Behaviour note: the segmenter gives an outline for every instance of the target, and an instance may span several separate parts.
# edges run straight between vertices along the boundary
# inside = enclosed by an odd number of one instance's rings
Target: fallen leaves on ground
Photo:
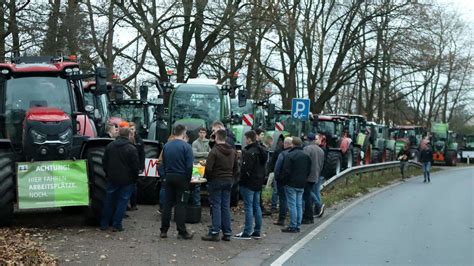
[[[0,265],[32,265],[43,264],[52,265],[58,263],[57,258],[46,252],[40,243],[32,240],[32,237],[42,239],[41,234],[32,229],[26,229],[23,228],[19,229],[0,229]]]

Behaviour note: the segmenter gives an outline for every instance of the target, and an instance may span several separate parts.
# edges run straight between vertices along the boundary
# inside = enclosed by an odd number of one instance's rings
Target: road
[[[456,168],[432,174],[432,182],[428,184],[423,183],[423,177],[415,177],[406,182],[377,194],[347,210],[290,256],[283,265],[345,265],[349,264],[368,265],[474,265],[474,168],[468,168]],[[298,243],[293,248],[299,248]]]

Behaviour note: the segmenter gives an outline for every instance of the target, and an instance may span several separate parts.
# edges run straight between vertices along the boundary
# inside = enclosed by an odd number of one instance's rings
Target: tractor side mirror
[[[275,104],[273,104],[269,103],[268,106],[267,110],[268,116],[271,119],[273,119],[275,115]]]
[[[119,102],[123,101],[123,85],[119,84],[115,84],[117,85],[113,85],[113,90],[115,94],[115,101]]]
[[[139,87],[140,99],[142,101],[147,101],[148,97],[148,95],[149,87],[145,85],[143,85]]]
[[[238,95],[238,99],[239,107],[243,107],[246,106],[247,100],[246,91],[244,90],[239,90]]]
[[[99,94],[103,94],[107,93],[107,72],[106,68],[99,67],[95,69],[95,79],[96,83],[95,93]]]

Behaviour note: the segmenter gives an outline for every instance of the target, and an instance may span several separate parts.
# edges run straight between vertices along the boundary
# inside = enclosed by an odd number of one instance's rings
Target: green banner
[[[89,203],[89,195],[87,171],[86,160],[78,160],[74,161],[45,161],[28,163],[28,162],[17,163],[18,204],[20,209],[46,208],[72,206],[87,206]]]

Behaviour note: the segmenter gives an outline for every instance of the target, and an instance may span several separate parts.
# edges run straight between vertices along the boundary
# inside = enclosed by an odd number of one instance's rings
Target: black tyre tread
[[[379,163],[381,161],[381,157],[380,152],[378,149],[372,149],[371,156],[371,163]]]
[[[0,156],[0,227],[10,226],[13,222],[13,217],[15,196],[15,192],[13,164],[11,154],[7,153],[1,153]]]
[[[457,164],[457,160],[455,160],[454,164],[451,160],[452,156],[455,155],[457,159],[457,152],[452,150],[448,150],[446,153],[446,156],[445,161],[446,165],[451,166],[456,166]]]
[[[360,165],[362,162],[362,158],[359,156],[361,155],[360,152],[361,151],[360,147],[354,147],[353,150],[353,165],[356,166]]]
[[[156,178],[150,177],[139,177],[137,180],[137,202],[141,204],[150,204],[154,205],[159,203],[159,199],[160,183]],[[146,143],[144,147],[145,151],[145,158],[158,158],[159,154],[159,147],[152,145],[148,145]]]
[[[341,157],[341,153],[338,151],[328,151],[326,163],[326,172],[324,176],[328,179],[337,174],[337,168],[338,162],[340,166],[341,164],[342,159]]]
[[[354,147],[351,145],[346,152],[342,157],[342,169],[346,169],[352,167],[355,165],[354,156]],[[349,155],[352,155],[352,165],[349,167],[348,162],[349,164]]]
[[[105,200],[106,194],[107,181],[103,167],[102,159],[105,151],[105,146],[103,147],[96,147],[89,149],[86,151],[88,162],[89,183],[90,197],[90,201],[87,215],[86,216],[87,222],[91,224],[97,224],[100,220],[103,204]]]

